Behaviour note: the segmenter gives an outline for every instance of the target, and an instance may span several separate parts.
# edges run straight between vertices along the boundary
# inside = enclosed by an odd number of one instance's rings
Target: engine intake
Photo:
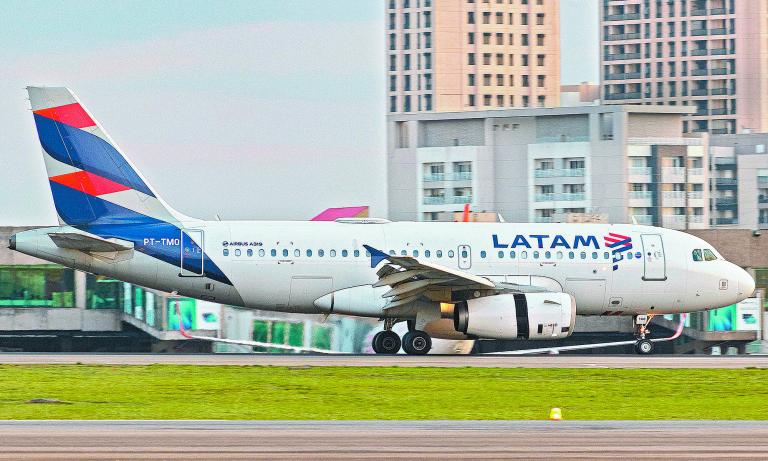
[[[493,339],[532,339],[537,340],[566,338],[572,334],[576,313],[575,299],[568,293],[515,293],[484,297],[463,301],[455,305],[453,321],[456,331],[480,338]]]

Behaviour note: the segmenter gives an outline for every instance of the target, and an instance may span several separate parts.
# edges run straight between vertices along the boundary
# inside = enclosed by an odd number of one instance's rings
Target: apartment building
[[[692,110],[688,107],[594,105],[570,107],[492,110],[469,113],[397,114],[388,116],[388,184],[389,218],[396,220],[449,220],[469,202],[473,211],[493,211],[512,222],[565,222],[572,215],[592,214],[606,217],[608,222],[649,224],[678,229],[705,228],[709,226],[709,194],[707,137],[682,137],[682,118]]]
[[[768,145],[768,133],[715,136],[710,138],[711,200],[711,224],[715,227],[732,227],[752,229],[768,229],[768,153],[765,149]]]
[[[387,0],[386,25],[388,113],[472,111],[493,108],[558,106],[560,96],[560,65],[559,0]]]
[[[695,111],[684,119],[684,133],[699,132],[725,134],[768,131],[768,0],[601,0],[600,10],[601,38],[601,93],[606,104],[645,104],[690,105]]]

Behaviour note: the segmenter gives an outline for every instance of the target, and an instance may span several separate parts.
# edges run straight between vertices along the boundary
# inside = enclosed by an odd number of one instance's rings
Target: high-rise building
[[[559,0],[387,0],[386,28],[388,113],[465,111],[482,110],[493,108],[558,106],[560,96]]]
[[[389,218],[396,220],[450,220],[469,202],[473,211],[497,212],[509,222],[572,222],[574,215],[594,221],[647,224],[677,229],[699,229],[709,227],[709,205],[708,136],[682,137],[682,118],[692,111],[690,107],[586,105],[572,107],[515,109],[446,113],[395,114],[388,116],[388,188]]]
[[[695,107],[695,112],[684,121],[684,132],[708,132],[715,134],[768,131],[768,0],[601,0],[600,16],[601,30],[601,88],[605,103],[625,104],[629,103],[648,104],[689,105]]]

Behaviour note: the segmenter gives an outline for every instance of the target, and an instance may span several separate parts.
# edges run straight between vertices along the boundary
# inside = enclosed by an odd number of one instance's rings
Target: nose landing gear
[[[636,353],[642,355],[647,355],[652,354],[655,348],[653,342],[646,338],[646,335],[651,332],[647,328],[654,316],[653,314],[649,315],[637,315],[634,317],[635,335],[637,340],[634,347]]]

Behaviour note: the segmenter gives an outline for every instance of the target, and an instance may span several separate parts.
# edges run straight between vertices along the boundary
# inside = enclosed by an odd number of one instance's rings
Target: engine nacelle
[[[576,301],[569,293],[521,293],[490,296],[462,301],[454,306],[454,328],[458,331],[474,337],[490,339],[527,339],[538,340],[566,338],[572,334],[575,322],[576,312]]]

